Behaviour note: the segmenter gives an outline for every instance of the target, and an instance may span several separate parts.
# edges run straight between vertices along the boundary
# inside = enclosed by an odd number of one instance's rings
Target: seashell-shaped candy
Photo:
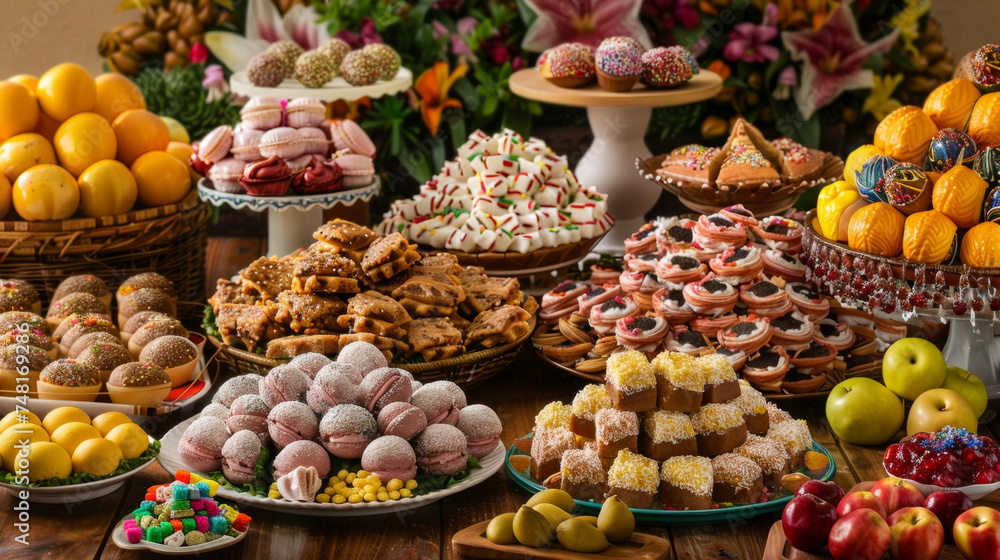
[[[863,163],[861,170],[855,173],[855,183],[861,195],[866,199],[872,202],[888,202],[883,189],[883,184],[885,177],[889,170],[897,164],[896,160],[884,155],[875,155]]]
[[[955,79],[944,83],[934,89],[928,96],[923,106],[923,110],[939,128],[952,128],[963,130],[967,124],[973,108],[981,94],[974,84],[966,79]]]
[[[1000,148],[988,148],[981,149],[977,154],[972,165],[972,169],[992,187],[1000,186]]]
[[[931,264],[937,264],[947,259],[952,253],[954,246],[955,234],[957,227],[947,216],[935,210],[929,210],[922,212],[915,213],[906,218],[903,235],[903,255],[910,260]]]
[[[915,165],[903,162],[893,166],[886,174],[882,186],[881,191],[886,200],[904,215],[909,215],[931,209],[931,195],[932,183],[925,172]]]
[[[1000,92],[983,95],[976,103],[971,114],[968,125],[968,133],[980,148],[991,147],[1000,147]]]
[[[975,141],[962,131],[951,128],[946,128],[938,131],[932,139],[924,166],[928,170],[944,173],[955,166],[973,161],[977,153],[977,149]]]
[[[882,150],[887,155],[900,162],[904,161],[922,166],[932,137],[937,132],[938,128],[928,115],[919,107],[908,105],[895,110],[884,118],[877,127],[874,138],[874,145]]]
[[[886,202],[878,202],[864,207],[855,212],[850,221],[848,233],[848,244],[851,249],[862,251],[885,257],[893,257],[899,255],[902,250],[905,217]]]
[[[979,223],[983,200],[988,184],[975,172],[965,166],[957,166],[942,175],[934,185],[932,196],[933,208],[948,216],[959,228],[970,228]]]
[[[963,237],[960,252],[961,259],[964,264],[974,267],[984,267],[991,268],[1000,267],[1000,225],[992,222],[984,222],[970,229]]]

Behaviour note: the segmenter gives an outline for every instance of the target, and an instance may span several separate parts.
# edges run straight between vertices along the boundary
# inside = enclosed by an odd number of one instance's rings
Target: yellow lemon
[[[22,443],[45,442],[50,441],[49,436],[42,427],[34,424],[21,423],[9,427],[0,434],[0,456],[4,465],[10,466],[16,464],[16,458],[19,450],[16,446]]]
[[[122,112],[113,120],[112,125],[118,140],[118,150],[116,159],[130,166],[142,155],[150,151],[165,150],[170,142],[170,137],[167,125],[160,117],[149,111],[142,109],[133,109]]]
[[[142,454],[149,446],[149,440],[147,435],[141,427],[133,423],[118,425],[110,431],[105,437],[120,447],[123,457],[126,460],[135,458]]]
[[[61,123],[50,118],[43,112],[40,111],[37,124],[33,131],[41,135],[49,141],[52,142],[58,128]]]
[[[129,169],[118,160],[107,159],[96,162],[86,169],[78,178],[78,184],[80,191],[80,209],[85,215],[95,217],[122,214],[132,209],[137,197],[137,187],[135,179]]]
[[[23,423],[35,424],[41,427],[42,423],[38,416],[29,411],[12,411],[0,420],[0,433],[1,433],[14,424]]]
[[[53,408],[44,418],[41,424],[47,432],[51,434],[59,427],[64,424],[71,422],[81,422],[88,423],[91,421],[88,415],[82,410],[76,407],[68,406]]]
[[[27,88],[34,97],[39,81],[38,77],[28,74],[17,74],[6,79],[9,81],[19,83]]]
[[[70,456],[64,448],[54,443],[48,442],[37,442],[29,445],[27,460],[28,464],[28,479],[33,482],[55,478],[68,478],[72,473],[72,464]]]
[[[4,175],[0,174],[0,219],[3,219],[9,212],[12,206],[12,185]]]
[[[33,131],[37,123],[39,111],[35,97],[29,89],[20,83],[9,81],[0,81],[0,142],[20,133]]]
[[[60,125],[55,133],[53,142],[60,164],[75,176],[79,176],[83,171],[96,162],[105,159],[114,159],[118,148],[116,135],[109,121],[97,113],[87,112],[72,116]]]
[[[53,164],[44,164],[30,168],[19,176],[13,187],[13,205],[18,214],[27,221],[51,220],[61,220],[74,215],[79,203],[79,189],[75,178],[63,168]]]
[[[93,111],[105,117],[109,122],[114,120],[118,115],[127,110],[134,109],[146,109],[146,103],[140,90],[131,80],[120,74],[114,73],[105,73],[95,78],[96,94],[96,99]]]
[[[120,448],[112,441],[102,438],[85,440],[77,447],[72,455],[73,472],[93,474],[99,476],[104,476],[116,471],[123,456]]]
[[[71,456],[78,445],[87,440],[102,437],[98,430],[89,423],[77,422],[69,422],[62,425],[53,432],[50,437],[52,442],[62,446]]]
[[[109,432],[114,428],[120,425],[125,424],[132,423],[132,421],[126,414],[119,412],[113,411],[100,414],[91,421],[92,425],[98,430],[102,437],[106,437]]]
[[[168,144],[167,153],[183,162],[188,169],[193,184],[196,184],[201,177],[189,164],[189,159],[193,154],[193,150],[190,144],[174,141],[173,141]]]
[[[186,128],[178,121],[172,117],[164,116],[159,116],[167,126],[169,131],[169,137],[172,142],[179,142],[187,144],[190,144],[191,140]]]
[[[39,80],[36,90],[36,96],[43,112],[55,121],[61,122],[76,114],[91,111],[95,104],[97,92],[93,77],[82,66],[72,63],[64,63],[53,67],[44,73]]]
[[[190,189],[191,179],[187,165],[164,151],[154,151],[142,155],[131,165],[131,170],[137,182],[138,188],[138,200],[142,205],[149,207],[161,206],[174,203],[183,199]]]
[[[41,164],[55,164],[57,160],[53,146],[45,137],[37,133],[32,132],[19,134],[12,137],[0,144],[0,171],[10,182],[14,182],[20,174],[29,168]]]
[[[856,178],[855,173],[861,171],[863,164],[876,155],[884,155],[882,150],[871,144],[865,144],[856,149],[849,154],[845,162],[844,171],[844,180],[856,188]]]

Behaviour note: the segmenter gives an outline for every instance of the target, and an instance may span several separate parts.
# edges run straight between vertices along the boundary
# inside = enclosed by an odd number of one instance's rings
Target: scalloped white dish
[[[907,478],[901,477],[897,477],[912,484],[926,496],[932,492],[944,490],[956,490],[961,492],[972,500],[978,500],[1000,489],[1000,482],[989,484],[975,484],[967,486],[952,488],[948,488],[930,484],[923,484]],[[892,474],[886,469],[889,476],[897,476]],[[883,461],[883,469],[885,465]]]
[[[111,536],[114,543],[120,548],[127,550],[148,550],[159,554],[180,556],[181,555],[192,555],[228,547],[233,545],[244,539],[250,530],[239,533],[237,537],[224,536],[216,540],[199,545],[174,547],[143,540],[135,544],[129,542],[122,527],[124,522],[132,517],[126,516],[118,522]]]
[[[248,209],[255,212],[259,212],[271,210],[282,212],[289,210],[305,211],[317,207],[326,209],[339,204],[350,206],[359,200],[368,201],[378,193],[380,185],[379,177],[375,176],[373,182],[367,186],[328,193],[309,195],[294,195],[266,197],[221,192],[214,189],[211,182],[207,179],[200,179],[198,183],[198,195],[204,201],[216,206],[228,205],[235,209]]]
[[[336,77],[322,87],[309,89],[294,79],[287,79],[275,87],[256,86],[248,80],[245,69],[235,73],[230,78],[230,88],[234,93],[250,97],[259,96],[270,96],[288,99],[306,97],[324,101],[333,101],[337,100],[352,101],[365,97],[376,98],[406,91],[413,83],[413,72],[403,66],[391,80],[381,80],[366,86],[353,86],[340,76]]]

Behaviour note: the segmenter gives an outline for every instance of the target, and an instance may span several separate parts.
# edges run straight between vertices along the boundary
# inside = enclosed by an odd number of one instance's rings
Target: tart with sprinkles
[[[771,340],[773,329],[766,318],[751,314],[744,319],[728,328],[718,332],[717,338],[721,346],[741,350],[749,354],[754,353]]]
[[[735,305],[739,297],[739,291],[729,283],[722,281],[712,274],[696,282],[690,282],[685,285],[682,291],[685,300],[697,314],[706,316],[717,317],[730,313]]]
[[[654,269],[657,277],[661,282],[678,283],[696,282],[705,276],[708,267],[697,258],[692,251],[686,250],[675,252],[669,252],[657,261]]]
[[[778,392],[781,383],[788,371],[790,364],[787,353],[783,347],[776,345],[763,349],[748,359],[741,372],[744,378],[761,391]]]
[[[801,346],[806,345],[813,339],[814,327],[809,318],[797,311],[792,311],[770,321],[773,331],[771,343],[783,347],[787,350],[794,350]]]

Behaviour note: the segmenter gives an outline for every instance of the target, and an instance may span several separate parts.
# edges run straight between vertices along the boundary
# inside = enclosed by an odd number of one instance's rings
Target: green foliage
[[[27,487],[55,487],[94,482],[111,478],[124,474],[142,466],[154,459],[160,452],[161,444],[160,440],[154,440],[142,454],[135,458],[121,461],[117,469],[108,475],[101,476],[85,473],[74,473],[68,478],[53,478],[29,483]],[[5,470],[0,470],[0,481],[15,486],[16,474]]]
[[[159,115],[172,117],[180,122],[187,130],[192,139],[202,138],[215,127],[225,124],[234,125],[240,121],[239,107],[232,105],[229,93],[210,103],[206,101],[207,93],[201,83],[204,77],[204,66],[199,64],[190,64],[167,72],[157,68],[146,68],[136,77],[135,81],[146,101],[149,110]]]

